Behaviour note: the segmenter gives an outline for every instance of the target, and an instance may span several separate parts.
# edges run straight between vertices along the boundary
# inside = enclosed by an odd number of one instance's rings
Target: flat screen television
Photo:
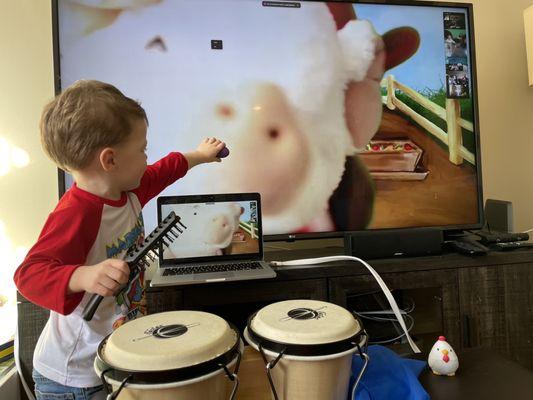
[[[125,95],[139,100],[149,116],[148,157],[152,163],[172,151],[191,151],[205,137],[215,136],[225,141],[231,153],[223,162],[198,166],[162,193],[166,195],[247,192],[261,192],[265,235],[270,240],[335,237],[351,231],[430,227],[446,230],[470,229],[482,226],[483,214],[472,4],[439,2],[365,1],[151,0],[104,2],[66,0],[53,3],[56,82],[57,92],[79,79],[96,79],[115,84]],[[145,207],[144,218],[148,231],[156,224],[155,199]],[[60,192],[67,190],[72,181],[60,171]]]

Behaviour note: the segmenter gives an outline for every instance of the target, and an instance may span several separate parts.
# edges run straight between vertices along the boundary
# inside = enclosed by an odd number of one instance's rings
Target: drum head
[[[288,344],[293,354],[310,355],[325,354],[353,347],[353,342],[358,343],[359,337],[363,331],[360,323],[357,318],[344,308],[331,303],[312,300],[292,300],[275,303],[267,306],[260,310],[249,319],[247,328],[252,339],[266,348],[275,351],[280,351],[278,344]]]
[[[239,335],[225,320],[213,314],[196,311],[174,311],[150,315],[128,322],[120,327],[108,337],[105,343],[99,350],[99,356],[104,362],[117,369],[140,371],[153,371],[170,370],[194,366],[219,357],[234,348],[239,340]]]

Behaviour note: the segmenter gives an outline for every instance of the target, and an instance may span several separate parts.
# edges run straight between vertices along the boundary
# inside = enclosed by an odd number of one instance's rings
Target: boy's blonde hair
[[[109,84],[93,80],[81,80],[74,83],[45,106],[41,118],[40,125],[41,139],[44,150],[53,161],[61,168],[68,171],[80,170],[89,165],[97,150],[117,145],[124,141],[132,131],[132,121],[143,119],[147,122],[146,113],[137,101],[127,97],[115,87]]]

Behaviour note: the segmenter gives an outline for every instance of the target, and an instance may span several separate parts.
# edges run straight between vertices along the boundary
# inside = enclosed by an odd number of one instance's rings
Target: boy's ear
[[[116,164],[115,160],[116,154],[114,149],[109,147],[102,149],[99,155],[99,160],[100,164],[104,171],[109,172],[113,170],[115,168]]]

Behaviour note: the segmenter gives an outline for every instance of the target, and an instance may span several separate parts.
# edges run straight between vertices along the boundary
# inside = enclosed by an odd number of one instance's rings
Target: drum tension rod
[[[350,400],[355,400],[356,391],[359,383],[363,376],[366,370],[370,358],[367,353],[368,353],[368,335],[364,329],[361,336],[366,336],[367,340],[365,339],[364,352],[359,343],[352,343],[352,345],[355,345],[360,356],[364,363],[362,368],[354,383],[352,388]]]
[[[239,350],[237,353],[237,358],[236,365],[234,369],[234,372],[232,373],[225,364],[218,364],[225,372],[227,376],[233,383],[234,380],[234,385],[232,391],[230,395],[230,400],[234,400],[239,384],[239,380],[237,375],[241,360],[241,353]]]
[[[133,376],[132,374],[128,375],[121,383],[119,387],[116,392],[112,393],[112,386],[106,382],[105,377],[105,373],[106,373],[112,370],[111,368],[105,370],[101,373],[100,377],[103,383],[105,389],[108,394],[106,398],[106,400],[115,400],[118,396],[126,384]]]
[[[267,375],[271,388],[273,395],[275,400],[279,400],[274,384],[271,374],[271,371],[276,365],[282,357],[287,349],[287,348],[282,349],[282,350],[275,359],[269,362],[266,357],[266,354],[264,353],[263,346],[260,344],[258,345],[262,357],[266,365],[266,369]]]

